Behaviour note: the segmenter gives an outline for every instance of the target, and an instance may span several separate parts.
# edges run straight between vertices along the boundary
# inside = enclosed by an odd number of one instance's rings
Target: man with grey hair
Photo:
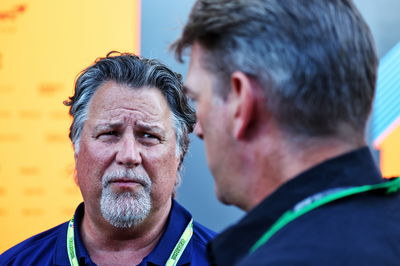
[[[193,221],[191,214],[174,200],[175,189],[179,181],[179,171],[189,144],[188,134],[192,131],[196,120],[195,115],[182,90],[181,76],[157,61],[141,58],[131,54],[120,54],[110,53],[104,58],[100,58],[91,66],[85,69],[78,77],[75,86],[75,93],[65,104],[69,106],[73,120],[70,130],[70,136],[75,150],[76,178],[84,200],[77,209],[73,218],[68,222],[30,238],[7,251],[0,256],[0,265],[207,265],[206,255],[206,243],[215,235],[212,231]]]
[[[217,197],[224,203],[235,205],[249,213],[243,219],[220,234],[209,246],[211,264],[223,265],[400,265],[400,198],[397,192],[400,179],[388,181],[383,180],[366,145],[364,133],[375,91],[377,59],[370,31],[351,0],[197,0],[181,36],[172,46],[180,61],[186,48],[191,48],[189,72],[185,84],[187,95],[197,102],[197,122],[194,131],[205,143],[208,163],[215,180]]]

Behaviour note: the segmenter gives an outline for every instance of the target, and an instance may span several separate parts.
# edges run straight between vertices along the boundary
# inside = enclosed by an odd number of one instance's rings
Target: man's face
[[[196,109],[197,123],[194,132],[199,138],[204,139],[208,164],[215,179],[217,196],[223,203],[230,203],[229,196],[229,189],[234,181],[230,178],[229,169],[229,145],[231,138],[226,130],[229,126],[229,121],[227,121],[226,114],[227,107],[222,98],[213,91],[214,87],[214,83],[215,75],[203,67],[202,58],[204,55],[202,49],[196,42],[192,48],[189,70],[186,78],[185,89],[187,96],[196,103]]]
[[[110,223],[118,227],[128,227],[140,223],[152,213],[162,211],[168,211],[177,176],[179,161],[176,150],[176,139],[171,117],[171,112],[165,99],[159,90],[155,88],[147,88],[133,89],[126,86],[110,81],[101,85],[93,96],[89,107],[88,118],[84,125],[80,141],[80,149],[76,156],[77,179],[85,202],[85,211],[97,216],[101,211],[102,216]]]

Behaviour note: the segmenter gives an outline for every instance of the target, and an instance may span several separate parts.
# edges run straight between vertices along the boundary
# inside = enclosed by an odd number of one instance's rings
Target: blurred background
[[[184,64],[177,63],[174,57],[168,50],[169,45],[179,36],[194,0],[114,0],[57,1],[45,0],[1,0],[0,5],[0,232],[0,253],[26,238],[70,219],[77,205],[82,199],[73,179],[74,173],[73,151],[68,138],[68,131],[71,120],[68,115],[68,108],[61,103],[73,94],[73,86],[76,75],[98,57],[106,55],[108,51],[115,50],[136,53],[146,57],[156,58],[184,75],[187,69],[187,59]],[[376,41],[378,53],[381,59],[376,100],[368,134],[368,140],[375,157],[385,176],[400,175],[400,21],[400,0],[356,0],[356,4],[370,26]],[[234,207],[222,205],[215,197],[213,179],[208,169],[203,146],[200,140],[193,136],[191,147],[184,164],[183,183],[178,191],[178,201],[191,211],[195,219],[214,230],[219,231],[241,218],[243,212]]]

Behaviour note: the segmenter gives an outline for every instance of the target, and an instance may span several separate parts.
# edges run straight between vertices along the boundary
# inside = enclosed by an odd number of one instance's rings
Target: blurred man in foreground
[[[81,73],[76,82],[74,95],[66,103],[69,107],[73,120],[70,132],[70,137],[74,145],[76,166],[76,179],[81,191],[84,201],[77,209],[71,221],[32,237],[7,251],[0,256],[0,265],[190,265],[206,265],[205,252],[206,243],[215,234],[194,221],[189,213],[173,199],[176,187],[179,182],[179,170],[188,147],[189,141],[188,134],[192,131],[195,120],[195,115],[183,93],[180,75],[173,72],[157,61],[144,59],[131,54],[109,55],[105,58],[101,58]]]
[[[351,0],[197,0],[181,36],[172,47],[181,61],[185,48],[191,48],[190,65],[185,85],[187,95],[197,103],[197,121],[195,132],[205,143],[209,167],[214,175],[217,195],[222,202],[235,205],[249,213],[243,219],[218,236],[209,247],[211,262],[220,265],[400,265],[400,199],[397,193],[399,179],[384,183],[366,145],[364,133],[374,96],[376,76],[377,60],[371,33]]]

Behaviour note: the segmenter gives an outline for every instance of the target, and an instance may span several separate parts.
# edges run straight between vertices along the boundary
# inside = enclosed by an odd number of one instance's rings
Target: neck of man
[[[252,209],[284,183],[313,167],[325,161],[356,149],[365,145],[365,140],[357,141],[344,141],[337,138],[312,138],[293,141],[293,138],[284,134],[280,131],[276,131],[256,140],[250,149],[242,149],[247,151],[242,158],[245,162],[244,172],[241,173],[242,176],[250,176],[253,178],[247,184],[246,195],[243,195],[242,206],[237,205],[244,210],[248,211]]]
[[[100,210],[93,212],[85,206],[85,211],[81,228],[81,234],[83,242],[92,260],[98,265],[137,265],[152,251],[160,239],[165,229],[168,217],[172,204],[172,199],[164,206],[157,210],[152,210],[148,217],[140,224],[127,228],[118,228],[112,225],[105,220],[100,213]]]

